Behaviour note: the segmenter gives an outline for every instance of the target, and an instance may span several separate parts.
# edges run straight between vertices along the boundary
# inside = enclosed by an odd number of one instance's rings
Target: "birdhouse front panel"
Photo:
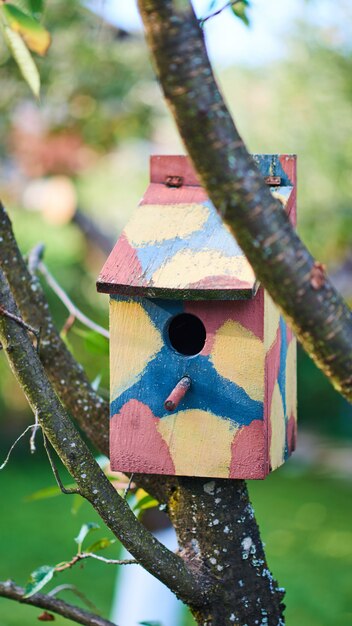
[[[264,478],[270,470],[281,465],[294,448],[296,428],[295,395],[295,340],[267,293],[260,287],[246,258],[206,195],[185,157],[153,157],[151,183],[136,212],[128,224],[104,267],[98,283],[99,290],[110,293],[111,434],[110,439],[111,463],[112,469],[128,472],[231,478]],[[295,220],[295,158],[290,156],[276,157],[265,155],[256,159],[273,192],[279,197],[291,220]]]

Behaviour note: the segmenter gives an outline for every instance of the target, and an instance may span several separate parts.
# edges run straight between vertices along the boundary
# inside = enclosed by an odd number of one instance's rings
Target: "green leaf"
[[[247,14],[247,10],[250,5],[250,4],[249,0],[241,0],[241,1],[234,4],[231,8],[235,16],[239,18],[242,22],[248,26],[250,25],[250,20]]]
[[[5,38],[15,60],[25,80],[36,97],[39,98],[40,88],[40,77],[36,66],[29,51],[20,35],[9,28],[6,25],[4,28]]]
[[[90,553],[99,551],[107,548],[111,545],[117,541],[114,539],[102,538],[95,542],[91,545],[85,549],[85,552]]]
[[[133,512],[138,512],[138,514],[148,509],[157,507],[159,505],[158,501],[148,494],[147,495],[137,502],[133,508]]]
[[[162,626],[161,622],[157,621],[144,621],[137,623],[140,624],[142,626]]]
[[[28,48],[42,56],[46,54],[51,42],[51,38],[49,33],[36,19],[20,10],[19,8],[12,4],[7,3],[2,5],[2,11],[6,18],[9,26],[13,32],[18,33],[22,37]]]
[[[25,502],[41,500],[56,497],[63,494],[59,487],[55,485],[41,489],[31,494],[25,498]],[[70,484],[66,485],[66,489],[72,489],[76,487],[76,484]]]
[[[74,541],[78,544],[79,548],[79,552],[80,550],[84,540],[89,533],[100,528],[99,524],[98,524],[94,522],[89,522],[84,524],[83,524],[77,537],[75,537]]]
[[[27,598],[36,593],[41,589],[53,578],[55,571],[55,567],[46,565],[43,565],[31,573],[30,578],[25,587],[25,591],[24,598]]]

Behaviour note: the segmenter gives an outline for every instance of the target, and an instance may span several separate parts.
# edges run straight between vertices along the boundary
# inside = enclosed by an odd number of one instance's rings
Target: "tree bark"
[[[234,233],[238,242],[252,265],[257,277],[269,292],[295,331],[304,348],[335,386],[347,399],[352,400],[352,314],[326,276],[323,267],[313,259],[294,231],[278,201],[273,198],[243,142],[226,107],[215,80],[205,47],[203,33],[189,0],[139,0],[140,13],[143,19],[148,43],[162,88],[190,157],[210,198]]]
[[[181,554],[188,562],[203,563],[217,584],[215,593],[200,607],[190,608],[199,626],[222,626],[226,625],[247,626],[261,625],[278,626],[284,625],[283,613],[286,606],[282,603],[285,590],[279,587],[268,568],[260,535],[249,498],[245,481],[240,480],[179,478],[179,485],[169,502],[169,514],[177,532]]]

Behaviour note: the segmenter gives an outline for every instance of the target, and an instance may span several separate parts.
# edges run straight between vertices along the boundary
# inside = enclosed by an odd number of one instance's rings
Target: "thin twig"
[[[205,17],[199,19],[200,26],[203,27],[204,23],[210,19],[218,15],[224,11],[225,9],[233,6],[238,3],[244,1],[242,0],[233,0],[229,2],[228,2],[219,9]]]
[[[38,420],[38,413],[36,410],[35,415],[35,423],[30,439],[30,450],[31,454],[34,454],[36,451],[35,439],[37,432],[40,427]]]
[[[37,422],[36,423],[28,426],[15,441],[10,448],[8,453],[4,461],[1,465],[0,468],[0,472],[6,466],[14,449],[18,443],[25,435],[30,429],[35,429],[40,428],[40,427]],[[32,439],[33,434],[30,438]],[[32,452],[32,447],[31,450]]]
[[[73,317],[92,330],[100,334],[109,340],[109,332],[104,328],[86,316],[83,312],[78,309],[52,275],[46,266],[42,261],[39,261],[37,267],[38,271],[42,274],[48,284],[64,305]]]
[[[90,610],[99,615],[100,611],[99,610],[90,599],[74,585],[70,584],[63,584],[57,586],[48,592],[48,596],[54,597],[63,591],[70,591],[83,601]]]
[[[68,619],[85,626],[115,626],[112,622],[99,616],[89,612],[79,607],[71,605],[60,599],[53,597],[48,594],[35,594],[29,597],[25,597],[25,590],[15,584],[11,581],[0,582],[0,596],[26,604],[34,606],[51,611]]]
[[[125,500],[126,499],[129,492],[131,488],[132,481],[134,476],[134,473],[132,473],[129,479],[127,486],[124,491],[124,492],[123,496]]]
[[[25,322],[22,318],[12,313],[6,309],[1,305],[0,306],[0,315],[2,315],[14,321],[22,327],[30,332],[35,336],[37,344],[37,348],[39,344],[40,333],[40,330],[34,328],[30,325]]]
[[[78,488],[69,489],[64,486],[59,475],[59,473],[55,465],[47,438],[43,432],[44,445],[49,461],[52,470],[58,486],[63,494],[70,495],[81,495],[81,494]]]
[[[70,561],[58,564],[55,568],[55,572],[60,572],[70,568],[80,561],[88,558],[92,558],[98,560],[107,564],[116,565],[125,565],[138,564],[138,561],[134,559],[108,559],[94,553],[86,553],[82,552],[75,555]]]

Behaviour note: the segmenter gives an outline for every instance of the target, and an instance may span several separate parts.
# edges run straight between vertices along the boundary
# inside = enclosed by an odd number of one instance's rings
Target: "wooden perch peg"
[[[171,412],[176,409],[182,399],[185,395],[189,389],[191,385],[191,378],[186,375],[180,379],[180,380],[176,385],[166,400],[164,404],[165,409]]]

